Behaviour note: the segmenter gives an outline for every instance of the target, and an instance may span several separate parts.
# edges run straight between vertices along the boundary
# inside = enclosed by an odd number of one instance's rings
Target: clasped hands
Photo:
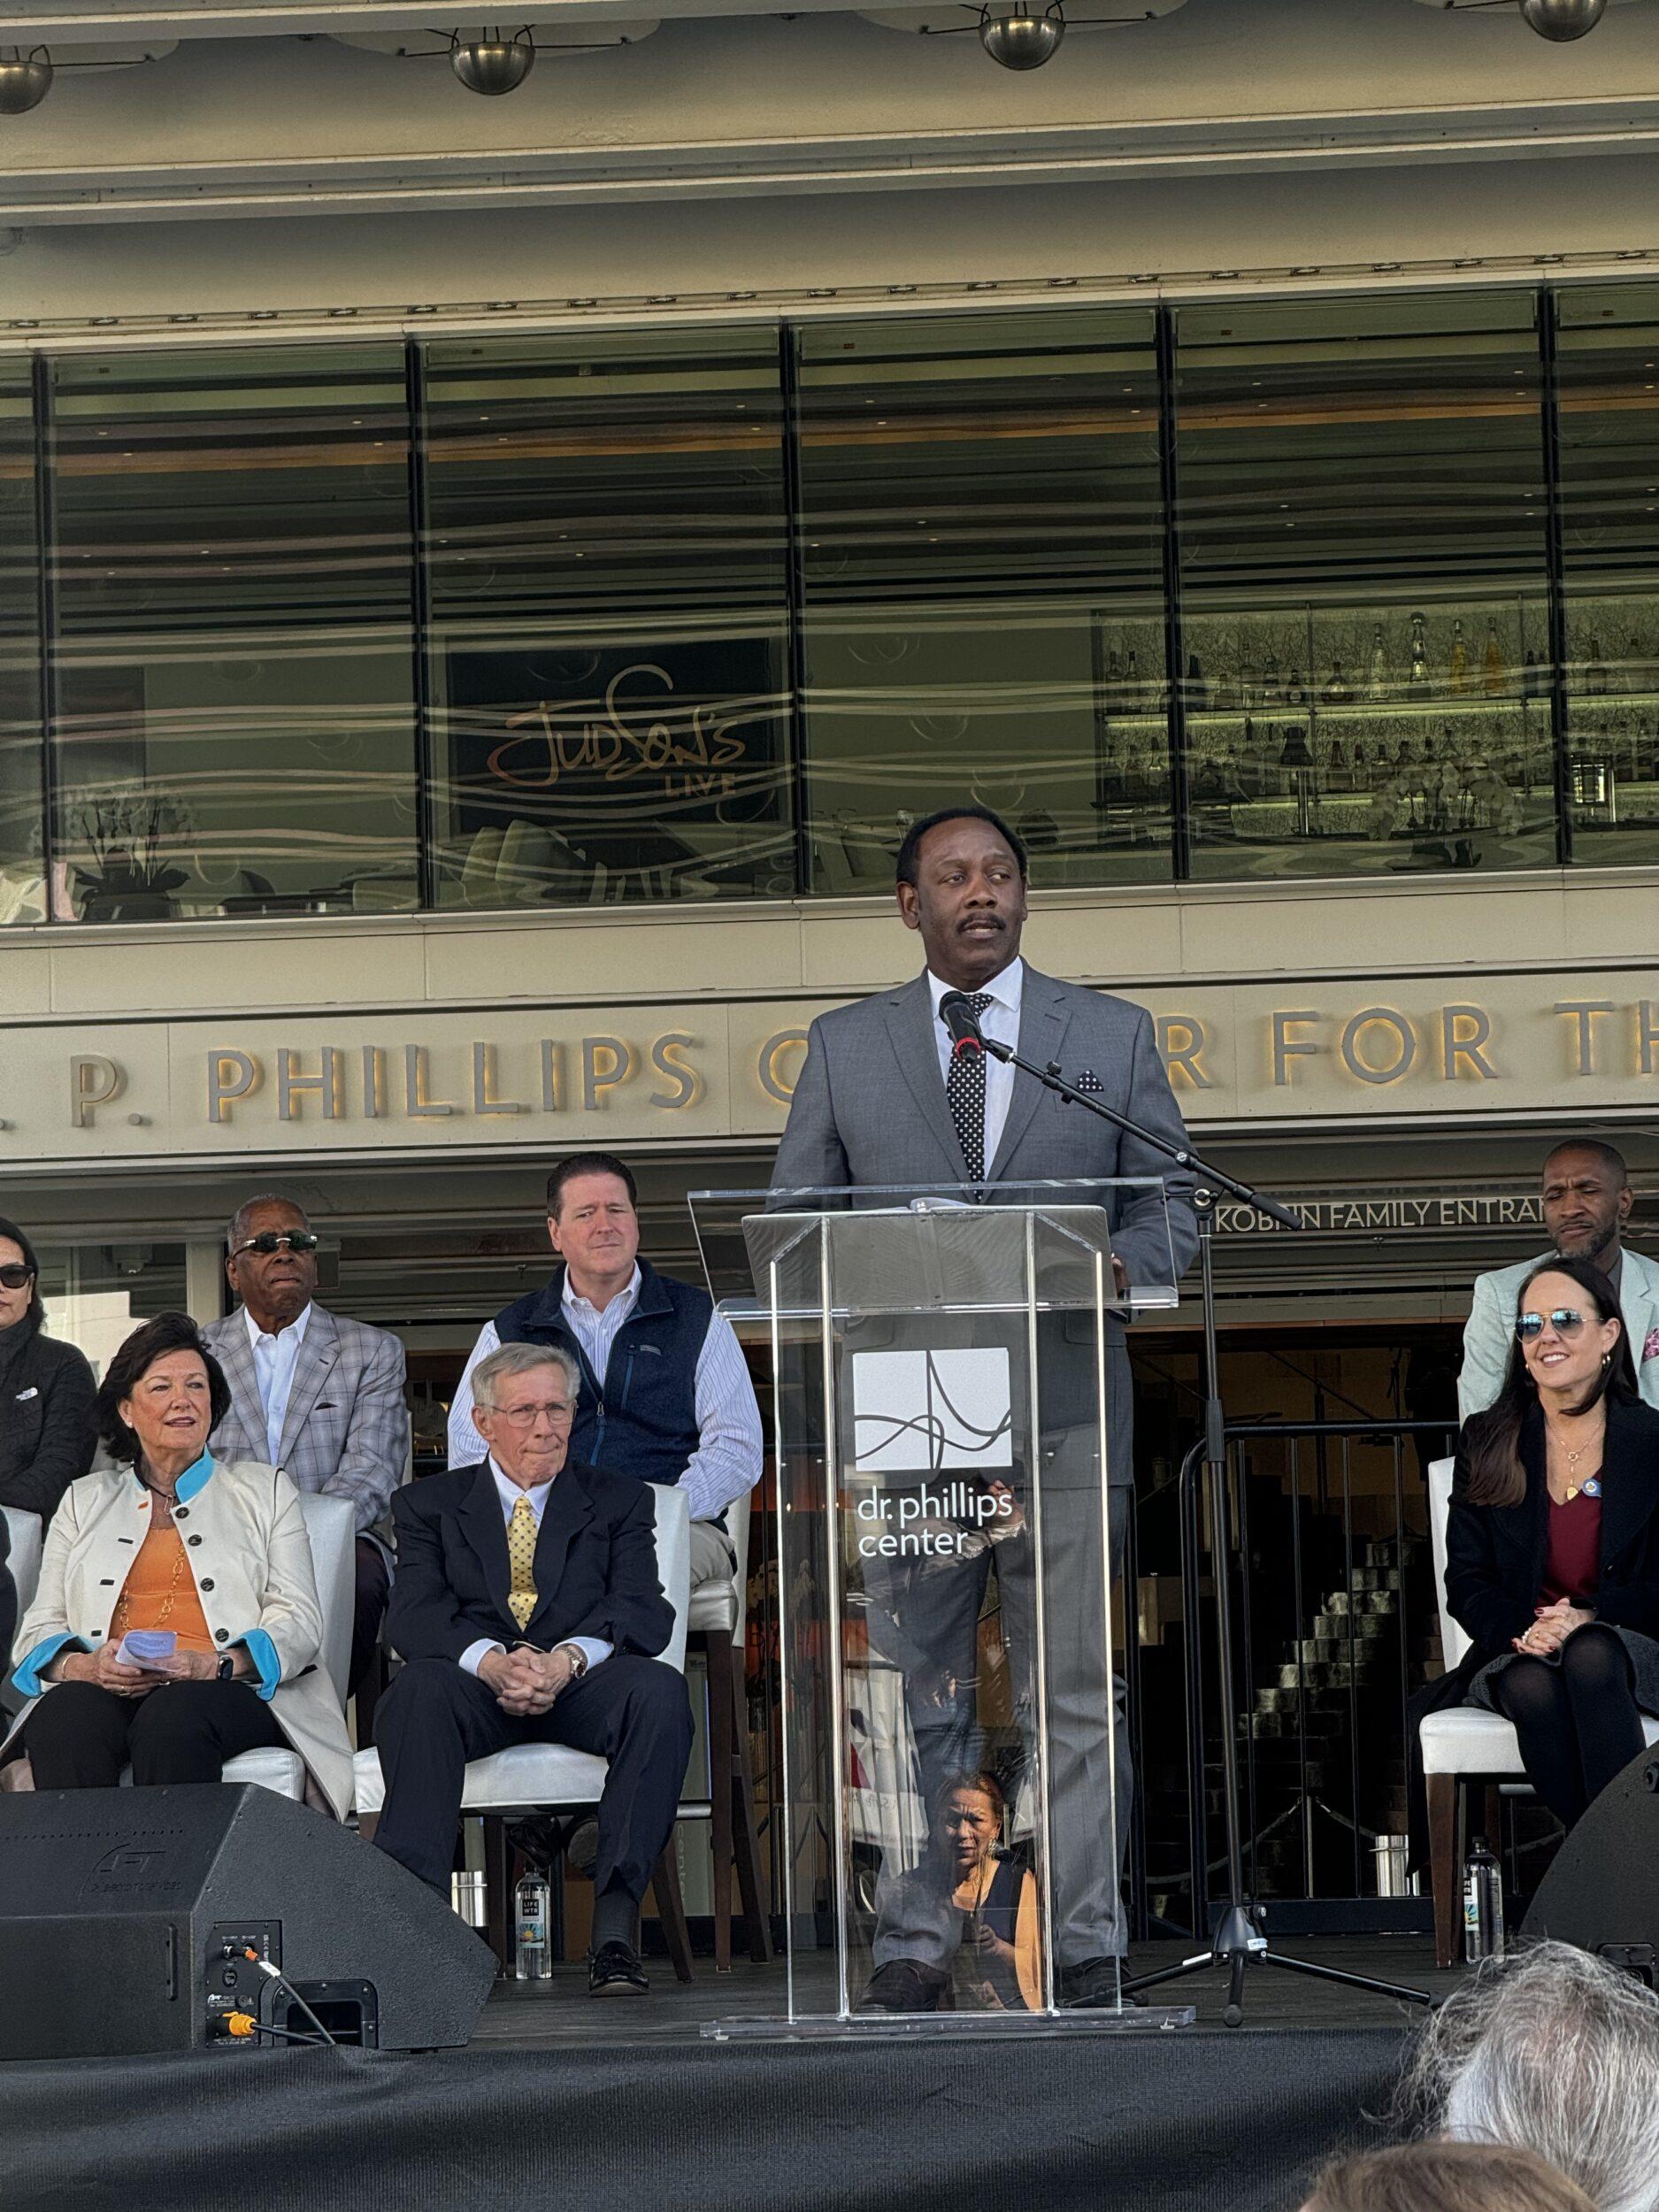
[[[217,1654],[180,1651],[142,1668],[122,1662],[117,1657],[117,1646],[106,1644],[96,1651],[67,1655],[57,1671],[59,1681],[83,1681],[119,1695],[138,1698],[171,1682],[216,1679],[219,1661]]]
[[[1570,1635],[1595,1618],[1592,1612],[1576,1606],[1570,1598],[1563,1597],[1549,1605],[1537,1607],[1535,1622],[1522,1636],[1512,1640],[1514,1650],[1525,1655],[1544,1657],[1559,1649]]]
[[[549,1653],[522,1645],[511,1650],[488,1652],[478,1662],[478,1675],[495,1694],[502,1709],[515,1717],[530,1717],[548,1712],[575,1675],[575,1661],[570,1649],[563,1645]]]

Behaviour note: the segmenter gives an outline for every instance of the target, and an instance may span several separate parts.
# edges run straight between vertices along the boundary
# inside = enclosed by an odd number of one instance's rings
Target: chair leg
[[[689,1984],[693,1978],[690,1941],[679,1874],[675,1836],[672,1833],[654,1870],[652,1886],[668,1949],[678,1981]]]
[[[715,1961],[717,1973],[732,1970],[732,1914],[731,1885],[733,1860],[733,1814],[734,1793],[733,1711],[729,1678],[730,1639],[717,1631],[704,1631],[699,1638],[705,1665],[708,1722]]]
[[[769,1963],[772,1956],[769,1917],[761,1879],[760,1859],[749,1755],[744,1654],[739,1647],[726,1646],[726,1677],[731,1690],[734,1751],[733,1778],[734,1839],[738,1883],[748,1926],[750,1958],[757,1964]]]
[[[1457,1879],[1457,1833],[1461,1785],[1455,1775],[1431,1775],[1426,1778],[1430,1839],[1431,1880],[1434,1920],[1436,1966],[1447,1969],[1455,1962],[1460,1898]]]
[[[487,1924],[486,1938],[497,1957],[501,1974],[511,1978],[514,1970],[513,1927],[514,1855],[507,1841],[507,1821],[500,1815],[484,1815],[483,1822]]]

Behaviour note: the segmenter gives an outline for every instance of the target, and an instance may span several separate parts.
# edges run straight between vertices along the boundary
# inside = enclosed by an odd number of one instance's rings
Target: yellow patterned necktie
[[[520,1629],[526,1628],[534,1611],[538,1598],[534,1576],[534,1556],[538,1531],[534,1511],[528,1496],[520,1496],[516,1502],[508,1523],[507,1536],[511,1571],[510,1608]]]

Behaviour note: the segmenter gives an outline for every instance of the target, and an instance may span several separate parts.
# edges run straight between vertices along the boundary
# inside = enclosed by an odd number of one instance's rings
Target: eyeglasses
[[[0,1265],[0,1286],[14,1291],[24,1288],[35,1279],[35,1270],[20,1263]]]
[[[1557,1334],[1564,1338],[1573,1337],[1584,1327],[1586,1317],[1574,1309],[1556,1309],[1547,1314],[1527,1313],[1518,1315],[1515,1328],[1516,1336],[1524,1344],[1533,1341],[1540,1335],[1547,1321]]]
[[[308,1255],[318,1250],[320,1240],[315,1233],[307,1231],[295,1232],[265,1231],[233,1248],[232,1258],[251,1252],[263,1256],[273,1256],[284,1248],[295,1255]]]
[[[556,1426],[567,1425],[573,1418],[574,1406],[568,1402],[549,1402],[510,1409],[483,1408],[516,1429],[528,1429],[543,1415]]]

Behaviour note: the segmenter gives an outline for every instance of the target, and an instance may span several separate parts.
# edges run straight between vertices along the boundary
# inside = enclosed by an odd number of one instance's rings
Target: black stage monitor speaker
[[[1596,1797],[1566,1839],[1540,1886],[1520,1932],[1524,1941],[1548,1937],[1573,1945],[1635,1971],[1655,1986],[1655,1962],[1659,1960],[1659,1746],[1640,1752]]]
[[[469,2039],[496,1972],[494,1954],[423,1882],[328,1817],[254,1786],[0,1793],[0,2059],[122,2055],[231,2043],[230,2016],[237,2012],[297,2034],[313,2031],[286,1990],[241,1955],[250,1947],[280,1970],[339,2039],[402,2049],[463,2045]]]

